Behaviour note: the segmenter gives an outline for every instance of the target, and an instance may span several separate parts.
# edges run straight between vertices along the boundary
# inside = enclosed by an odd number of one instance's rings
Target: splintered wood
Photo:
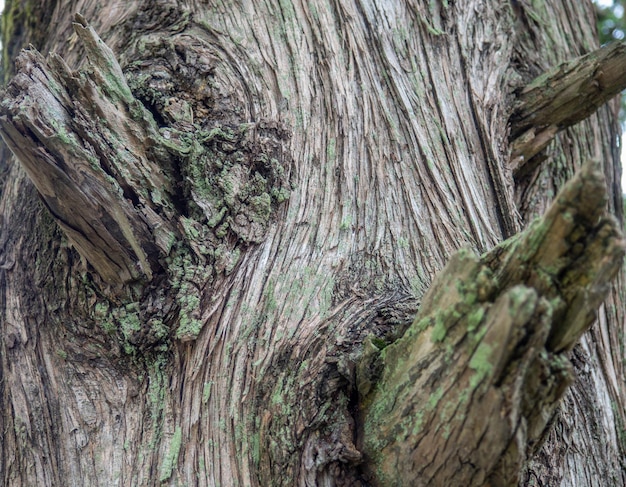
[[[613,279],[622,265],[625,245],[616,221],[605,213],[606,194],[603,176],[596,164],[587,163],[562,190],[544,216],[528,228],[479,258],[467,250],[453,257],[433,283],[413,324],[401,339],[381,350],[376,366],[362,369],[382,370],[377,387],[370,389],[376,378],[359,378],[359,383],[369,384],[364,393],[365,450],[376,463],[375,475],[391,486],[401,471],[404,479],[412,477],[416,485],[513,485],[526,459],[540,443],[557,405],[573,377],[567,352],[592,323]]]

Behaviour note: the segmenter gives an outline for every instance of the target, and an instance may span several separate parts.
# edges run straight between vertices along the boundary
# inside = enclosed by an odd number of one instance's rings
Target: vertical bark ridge
[[[211,364],[201,378],[204,383],[215,379],[229,351],[241,358],[253,353],[257,381],[275,377],[277,388],[262,392],[262,397],[284,403],[286,417],[276,416],[274,403],[271,416],[252,420],[246,406],[235,411],[236,418],[252,430],[261,428],[263,438],[251,440],[237,438],[229,421],[218,439],[232,443],[228,450],[250,452],[252,442],[261,441],[262,451],[291,451],[298,442],[308,441],[301,431],[273,440],[286,443],[272,448],[268,434],[293,415],[293,397],[281,397],[281,388],[298,375],[293,368],[308,352],[291,352],[294,343],[308,343],[327,332],[338,310],[331,297],[338,283],[325,277],[342,270],[353,284],[343,293],[385,291],[387,277],[398,273],[400,285],[421,291],[451,250],[463,242],[486,249],[502,236],[494,233],[496,217],[492,209],[490,184],[475,184],[480,190],[461,195],[461,189],[469,186],[466,179],[488,181],[490,177],[479,156],[472,160],[468,152],[481,150],[481,134],[474,131],[472,122],[451,128],[455,114],[440,110],[437,123],[429,118],[430,108],[443,104],[456,106],[457,114],[467,109],[468,101],[455,96],[464,81],[429,62],[437,55],[425,52],[417,37],[395,40],[389,32],[419,32],[419,36],[432,36],[417,12],[426,12],[421,4],[384,7],[365,2],[312,12],[308,5],[298,4],[266,16],[261,8],[253,19],[231,11],[205,19],[213,31],[236,37],[245,49],[230,51],[234,63],[247,64],[257,61],[256,85],[273,89],[252,88],[248,91],[263,94],[263,102],[257,102],[258,115],[280,119],[297,128],[291,142],[296,168],[296,182],[285,220],[245,262],[268,270],[265,276],[236,276],[232,282],[239,295],[210,322],[224,332],[223,341],[216,344],[202,334],[193,348],[194,363],[204,363],[210,348]],[[209,409],[199,421],[219,424],[244,388],[233,370],[219,387],[230,394],[212,392]],[[258,325],[246,342],[238,342],[245,325],[238,314],[244,305],[254,307]],[[302,479],[316,472],[287,463],[290,474]],[[266,32],[277,32],[294,47],[277,46]],[[458,49],[441,34],[436,52]],[[449,62],[459,70],[463,68],[459,52],[451,52]],[[430,72],[420,74],[412,64],[430,63]],[[349,96],[355,83],[361,86],[358,101]],[[427,254],[423,243],[435,240],[440,244]],[[262,383],[253,382],[247,395],[254,397]],[[346,325],[332,324],[337,334],[347,333]],[[450,173],[439,162],[453,157]],[[300,264],[295,271],[284,267],[295,259]],[[359,313],[355,302],[343,313]],[[280,233],[290,234],[289,242],[280,242]],[[482,242],[474,241],[476,235],[490,236]],[[412,209],[405,215],[397,211],[405,206]],[[403,43],[409,43],[403,54],[397,52]],[[464,201],[467,213],[451,210],[461,207]],[[435,84],[442,98],[433,98]],[[218,42],[231,46],[228,40],[220,37]],[[205,454],[217,459],[205,446]],[[228,343],[241,343],[229,350]],[[453,140],[460,148],[450,149]],[[433,221],[444,223],[434,228]]]

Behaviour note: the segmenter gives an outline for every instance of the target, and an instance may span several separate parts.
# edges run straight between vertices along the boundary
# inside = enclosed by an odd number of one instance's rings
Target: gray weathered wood
[[[586,118],[610,99],[626,88],[626,44],[622,42],[614,42],[576,59],[566,61],[538,77],[522,89],[517,95],[510,121],[511,125],[512,169],[517,172],[526,162],[546,148],[558,132],[577,123]]]

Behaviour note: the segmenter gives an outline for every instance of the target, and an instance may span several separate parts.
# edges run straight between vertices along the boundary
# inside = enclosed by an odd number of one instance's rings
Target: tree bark
[[[597,101],[558,121],[527,117],[536,111],[526,95],[549,99],[551,92],[533,91],[549,71],[556,78],[597,47],[592,4],[554,0],[531,8],[527,2],[270,2],[136,1],[124,5],[75,0],[43,2],[40,18],[20,2],[8,1],[2,24],[6,59],[20,56],[14,69],[4,62],[7,84],[0,110],[0,131],[15,157],[2,148],[0,427],[4,430],[0,474],[6,485],[418,485],[430,479],[432,485],[616,485],[626,482],[623,468],[625,411],[623,270],[609,289],[608,282],[622,268],[623,244],[613,215],[623,221],[615,102],[594,110],[624,83],[619,76],[598,89]],[[526,133],[544,134],[522,152]],[[403,398],[384,411],[380,408],[399,390]],[[473,420],[451,423],[451,408]],[[544,225],[530,223],[545,212]]]

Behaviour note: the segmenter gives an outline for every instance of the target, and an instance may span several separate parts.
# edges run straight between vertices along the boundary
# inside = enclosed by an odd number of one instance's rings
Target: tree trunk
[[[623,46],[597,52],[594,12],[590,2],[458,1],[255,2],[139,1],[120,4],[87,0],[26,2],[8,1],[2,24],[6,89],[0,109],[0,130],[9,149],[1,148],[0,243],[1,350],[0,377],[1,477],[6,485],[307,485],[618,485],[626,483],[623,242],[611,213],[623,221],[615,99],[589,114],[622,87]]]

